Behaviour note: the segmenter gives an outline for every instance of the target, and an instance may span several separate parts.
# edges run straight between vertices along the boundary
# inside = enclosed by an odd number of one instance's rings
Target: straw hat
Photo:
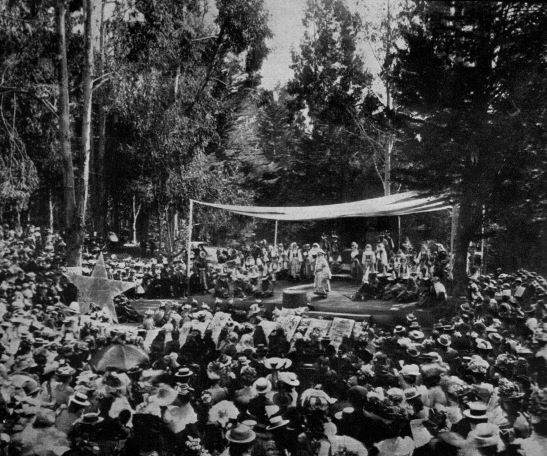
[[[474,401],[476,402],[470,402],[467,407],[470,407],[462,412],[464,416],[471,420],[487,420],[490,415],[488,412],[488,406],[485,402]]]
[[[290,359],[277,357],[271,357],[273,358],[268,358],[264,360],[264,365],[267,369],[272,370],[288,369],[292,366],[292,362]]]
[[[76,419],[76,423],[80,423],[90,425],[101,423],[104,419],[105,418],[101,417],[99,413],[91,412],[87,413],[84,413],[77,421]]]
[[[437,340],[437,342],[441,345],[445,347],[447,347],[451,345],[451,339],[449,335],[445,334],[441,334]]]
[[[269,421],[270,424],[265,428],[268,430],[273,430],[287,425],[290,421],[291,420],[287,420],[283,419],[281,415],[275,415],[277,416],[272,416]]]
[[[335,413],[334,416],[336,419],[340,421],[341,420],[344,418],[346,418],[354,413],[355,409],[352,407],[346,407],[340,411]]]
[[[296,387],[300,385],[300,381],[298,379],[296,374],[292,372],[280,372],[278,375],[279,380],[286,384],[290,386]]]
[[[153,396],[150,396],[149,401],[159,406],[169,406],[174,402],[178,395],[177,391],[173,389],[173,388],[166,384],[160,384],[159,388]]]
[[[423,340],[425,336],[423,332],[419,330],[413,330],[409,332],[408,335],[410,339],[420,341],[418,340]]]
[[[421,395],[418,391],[417,389],[412,387],[413,388],[408,388],[404,390],[404,397],[406,401],[408,401],[421,397]]]
[[[189,368],[186,366],[182,366],[174,375],[175,379],[182,382],[182,381],[187,380],[193,375],[193,371]]]
[[[402,368],[400,372],[401,375],[406,376],[419,376],[420,374],[420,370],[417,364],[405,364]]]
[[[267,379],[263,377],[259,377],[253,384],[253,389],[259,394],[263,395],[268,393],[272,390],[272,386],[271,382]]]
[[[75,392],[75,394],[69,398],[69,404],[76,404],[82,407],[88,407],[91,405],[86,394],[81,392]]]
[[[55,372],[57,376],[62,377],[69,377],[75,374],[76,373],[75,369],[74,369],[68,365],[66,365],[59,367]]]
[[[249,427],[243,424],[239,424],[229,430],[226,435],[226,439],[230,442],[238,444],[241,444],[253,442],[255,440],[256,436],[255,432]]]
[[[481,448],[497,446],[500,440],[499,431],[499,427],[493,424],[489,423],[479,423],[470,433],[469,438],[473,443],[476,448]]]

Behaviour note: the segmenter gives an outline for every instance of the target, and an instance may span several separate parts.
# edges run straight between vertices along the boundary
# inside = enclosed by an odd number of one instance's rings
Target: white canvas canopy
[[[276,207],[228,205],[195,201],[195,203],[229,211],[241,215],[279,221],[310,221],[354,217],[373,217],[398,216],[451,209],[452,205],[446,196],[428,196],[415,192],[405,192],[393,195],[346,203],[316,206],[292,207]]]

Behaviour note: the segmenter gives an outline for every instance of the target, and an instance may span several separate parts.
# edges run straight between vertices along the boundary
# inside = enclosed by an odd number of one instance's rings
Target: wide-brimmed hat
[[[273,358],[268,358],[264,360],[264,365],[267,369],[272,370],[288,369],[292,366],[292,362],[289,358],[271,357]]]
[[[413,313],[410,313],[406,315],[406,319],[409,323],[413,321],[416,321],[417,319]]]
[[[292,372],[280,372],[278,375],[279,380],[286,384],[290,386],[296,387],[300,385],[300,381],[298,379],[296,374]]]
[[[413,440],[409,437],[402,438],[398,437],[396,438],[392,438],[386,439],[381,441],[375,445],[379,451],[378,456],[384,456],[388,455],[391,456],[410,456],[413,454],[415,447]]]
[[[226,435],[226,439],[230,442],[238,444],[241,444],[253,442],[256,438],[256,434],[250,427],[243,424],[239,424],[229,430]]]
[[[406,353],[407,355],[412,358],[417,358],[421,355],[421,351],[415,346],[409,346],[408,348],[407,346]]]
[[[525,395],[525,394],[519,384],[503,378],[498,381],[498,394],[501,400],[508,401],[513,401],[522,399]]]
[[[420,370],[418,365],[414,364],[405,364],[402,368],[400,372],[401,375],[406,376],[419,376],[420,374]]]
[[[188,383],[177,383],[175,387],[175,390],[179,396],[185,396],[189,394],[195,390],[191,387],[190,387]]]
[[[411,387],[404,390],[404,397],[406,401],[408,401],[421,397],[421,395],[416,388]]]
[[[265,394],[269,393],[272,389],[272,385],[270,381],[264,377],[260,377],[253,383],[253,387],[255,391],[259,394]]]
[[[53,412],[48,411],[41,409],[43,410],[38,411],[34,419],[33,423],[33,427],[38,428],[51,427],[55,425],[55,416]]]
[[[291,420],[282,419],[284,418],[280,415],[277,415],[270,417],[269,424],[266,428],[268,430],[273,430],[287,425],[290,421]]]
[[[497,332],[489,332],[487,335],[487,337],[491,342],[496,343],[500,343],[505,339]]]
[[[469,440],[472,441],[473,446],[477,448],[493,447],[498,445],[500,441],[500,432],[499,427],[494,424],[490,423],[479,423],[469,434]]]
[[[73,376],[76,372],[77,371],[70,366],[68,365],[64,365],[60,367],[55,371],[56,375],[60,377],[66,377]]]
[[[82,392],[75,392],[75,394],[69,398],[69,404],[71,403],[76,404],[82,407],[88,407],[91,405],[86,394]]]
[[[181,381],[189,379],[193,374],[193,372],[189,367],[185,366],[184,366],[177,370],[177,371],[174,375],[174,376],[177,381]]]
[[[101,414],[94,412],[88,412],[90,413],[85,413],[75,422],[90,425],[92,425],[100,423],[105,419],[99,415]]]
[[[174,402],[178,395],[177,391],[170,386],[166,384],[160,384],[158,389],[155,394],[149,397],[149,401],[159,406],[169,406]]]
[[[394,329],[394,334],[396,335],[400,334],[404,334],[406,332],[406,328],[405,327],[401,325],[396,325]]]
[[[419,330],[413,330],[408,333],[408,337],[413,340],[420,340],[424,339],[425,336],[423,332]]]
[[[441,334],[437,340],[438,343],[443,346],[447,347],[451,345],[451,338],[449,335],[445,334]]]
[[[481,338],[477,338],[475,341],[477,349],[488,351],[493,349],[492,344],[487,340]]]
[[[353,407],[346,407],[339,411],[334,414],[335,419],[339,420],[339,421],[353,414],[355,410]]]
[[[462,412],[464,416],[471,420],[487,420],[490,415],[488,412],[488,406],[486,403],[478,401],[468,403],[468,408]]]

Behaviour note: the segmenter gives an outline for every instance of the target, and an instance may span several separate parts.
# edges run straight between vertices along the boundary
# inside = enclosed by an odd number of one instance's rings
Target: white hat
[[[420,374],[420,370],[417,364],[405,364],[402,368],[400,372],[401,375],[408,376],[419,376]]]
[[[379,451],[378,456],[411,456],[415,450],[415,446],[414,441],[408,436],[404,438],[399,437],[383,440],[375,445]]]

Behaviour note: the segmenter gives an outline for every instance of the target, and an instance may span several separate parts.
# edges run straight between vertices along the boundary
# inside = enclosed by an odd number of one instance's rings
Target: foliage
[[[256,80],[255,73],[266,53],[263,40],[270,34],[266,24],[267,19],[260,0],[219,1],[215,25],[206,21],[205,2],[197,1],[175,2],[136,2],[129,21],[125,11],[119,10],[113,23],[111,41],[116,69],[111,81],[113,101],[110,115],[120,125],[112,125],[109,134],[114,139],[116,156],[124,157],[124,161],[115,160],[110,169],[113,177],[119,176],[128,183],[123,191],[133,192],[132,182],[150,182],[154,196],[147,209],[160,208],[187,214],[188,198],[229,202],[249,201],[237,189],[239,171],[237,166],[231,166],[215,154],[221,143],[222,129],[244,90]],[[221,228],[226,224],[226,217],[217,214],[201,220],[202,228],[210,222]],[[129,172],[123,164],[129,159],[133,165]]]
[[[539,82],[545,78],[546,60],[544,33],[547,18],[545,5],[528,3],[462,2],[450,6],[439,2],[420,2],[416,6],[404,36],[408,47],[398,52],[394,83],[397,89],[396,96],[403,112],[420,118],[409,124],[406,149],[411,165],[399,171],[400,177],[414,187],[450,191],[462,207],[463,219],[459,234],[464,237],[463,253],[468,241],[480,236],[483,206],[486,210],[486,222],[500,227],[515,228],[515,209],[530,214],[530,224],[541,222],[546,207],[533,203],[541,200],[545,192],[543,170],[545,166],[544,153],[545,87]]]
[[[300,122],[301,130],[307,132],[300,142],[299,158],[296,175],[303,176],[292,194],[302,202],[317,201],[318,196],[324,202],[347,201],[357,199],[374,190],[375,185],[367,186],[365,182],[370,182],[371,172],[370,159],[372,151],[370,141],[364,140],[360,125],[363,119],[370,119],[378,103],[370,92],[371,76],[364,68],[357,45],[362,26],[359,15],[350,11],[341,0],[309,1],[303,22],[306,29],[299,53],[293,53],[294,80],[289,81],[288,92],[292,97],[289,107],[294,118]],[[373,128],[367,132],[373,136],[377,135]]]

